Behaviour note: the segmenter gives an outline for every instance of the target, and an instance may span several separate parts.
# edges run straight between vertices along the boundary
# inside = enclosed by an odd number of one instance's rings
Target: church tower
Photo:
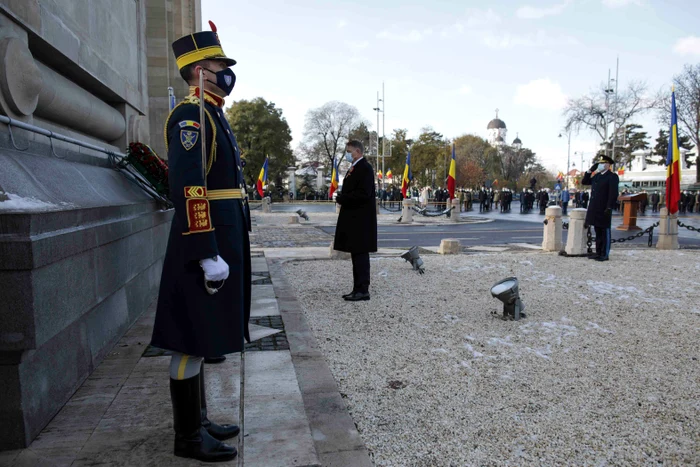
[[[488,140],[491,145],[495,146],[499,146],[505,144],[507,134],[507,130],[505,122],[498,118],[498,109],[496,109],[496,117],[488,123],[487,127],[488,133]]]

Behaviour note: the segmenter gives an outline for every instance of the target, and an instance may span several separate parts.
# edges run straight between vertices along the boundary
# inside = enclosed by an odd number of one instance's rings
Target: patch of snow
[[[6,193],[10,200],[0,201],[0,212],[38,212],[55,211],[67,207],[72,207],[71,203],[65,203],[65,202],[58,204],[47,202],[31,197],[24,197],[11,193]]]

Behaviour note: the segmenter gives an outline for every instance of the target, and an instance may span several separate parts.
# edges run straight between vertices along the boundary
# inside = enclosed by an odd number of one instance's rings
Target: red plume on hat
[[[210,20],[209,19],[209,24],[212,31],[212,32],[217,33],[217,28],[215,24]]]

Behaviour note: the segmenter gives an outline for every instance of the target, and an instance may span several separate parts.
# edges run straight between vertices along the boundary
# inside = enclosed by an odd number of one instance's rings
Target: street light
[[[384,101],[379,98],[379,94],[377,91],[377,107],[372,109],[377,112],[377,117],[376,140],[376,147],[377,167],[377,171],[379,171],[379,117],[379,113],[384,113],[384,110],[379,107],[379,103]],[[384,175],[382,172],[382,190],[384,186]]]
[[[566,183],[566,188],[568,191],[569,185],[569,179],[570,163],[570,159],[571,137],[571,131],[569,128],[568,135],[568,143],[567,162]],[[559,133],[559,138],[561,138],[563,134]]]

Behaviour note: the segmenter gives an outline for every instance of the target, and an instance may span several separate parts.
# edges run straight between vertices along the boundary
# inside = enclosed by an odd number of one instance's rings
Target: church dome
[[[519,137],[516,136],[516,137],[512,144],[514,145],[518,144],[522,144],[522,142]]]
[[[498,118],[495,118],[489,122],[487,126],[487,129],[506,129],[506,125],[503,121]]]
[[[504,139],[500,136],[498,136],[495,140],[495,141],[500,143],[504,142]]]

